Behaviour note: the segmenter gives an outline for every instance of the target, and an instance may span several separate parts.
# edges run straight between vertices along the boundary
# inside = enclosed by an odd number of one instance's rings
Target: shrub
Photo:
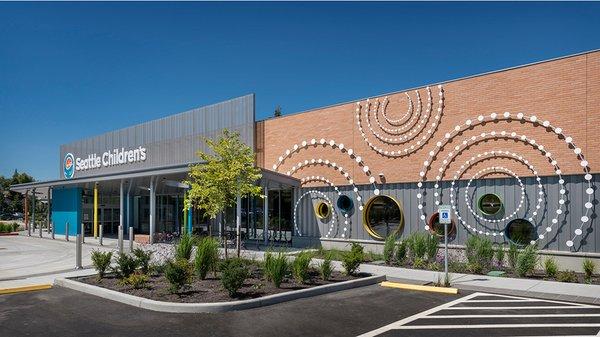
[[[556,277],[558,271],[558,267],[555,259],[553,258],[549,258],[545,259],[543,264],[544,266],[545,273],[547,277],[554,278]]]
[[[356,243],[352,243],[351,250],[344,255],[342,259],[342,264],[344,268],[347,275],[351,275],[355,274],[364,258],[364,252],[363,248],[360,244]]]
[[[131,286],[136,289],[140,289],[145,288],[147,287],[147,283],[149,279],[148,275],[141,273],[137,272],[132,274],[128,277],[121,280],[120,283],[124,285],[128,285]]]
[[[4,223],[0,223],[0,233],[4,233],[7,232],[7,228]]]
[[[504,266],[505,253],[504,249],[505,248],[501,245],[497,247],[495,253],[495,257],[498,264],[498,267],[503,268]]]
[[[417,258],[414,258],[412,263],[412,267],[416,269],[421,269],[425,268],[426,264],[424,259],[420,257],[415,257]]]
[[[272,267],[272,265],[274,257],[273,253],[271,251],[267,251],[264,255],[264,263],[265,277],[267,281],[271,281],[271,275],[270,270]]]
[[[302,252],[297,255],[295,259],[292,263],[292,273],[294,277],[298,282],[305,283],[309,278],[309,266],[312,259],[312,254],[309,252]]]
[[[428,234],[423,232],[415,232],[407,238],[407,242],[411,258],[413,261],[418,258],[419,259],[425,259],[427,252],[427,238]]]
[[[188,260],[182,259],[177,259],[174,261],[170,260],[166,262],[164,273],[166,278],[170,284],[169,290],[173,293],[178,292],[182,287],[190,284],[192,279],[192,269]]]
[[[134,272],[137,267],[137,262],[135,258],[129,255],[124,253],[120,253],[115,260],[116,265],[113,269],[116,275],[121,279],[129,277]]]
[[[157,276],[164,273],[165,268],[165,264],[151,263],[148,268],[148,274],[150,275]]]
[[[516,271],[517,275],[523,277],[529,274],[533,273],[534,269],[538,262],[537,248],[534,244],[530,244],[518,254],[517,260]]]
[[[577,282],[577,276],[575,272],[571,270],[564,270],[566,271],[562,271],[558,272],[557,276],[557,280],[560,282],[565,282],[572,283]]]
[[[279,288],[288,270],[288,264],[286,256],[283,252],[279,252],[276,256],[271,255],[265,262],[265,274],[268,280],[272,281],[277,288]]]
[[[13,222],[12,225],[12,231],[15,232],[19,230],[20,226],[17,222]]]
[[[438,250],[439,239],[436,235],[428,234],[426,236],[425,243],[427,258],[429,261],[433,261],[436,258]]]
[[[175,248],[175,259],[179,260],[180,259],[184,259],[188,261],[190,259],[193,247],[193,242],[194,242],[192,237],[189,233],[185,233],[183,234],[182,234],[178,243]]]
[[[407,242],[404,240],[397,244],[396,252],[395,256],[397,264],[400,264],[405,260],[407,252]]]
[[[135,248],[133,251],[133,255],[135,256],[136,260],[137,266],[141,269],[142,273],[147,274],[149,270],[149,266],[153,251],[146,251],[140,248]]]
[[[473,235],[467,239],[465,252],[468,264],[467,268],[474,273],[481,273],[491,268],[494,253],[493,244],[490,239]]]
[[[394,234],[387,236],[387,237],[384,244],[383,254],[384,260],[387,265],[391,265],[393,261],[394,255],[394,251],[396,244],[396,238],[397,238],[395,234]]]
[[[227,291],[230,297],[236,296],[238,290],[242,287],[245,281],[250,275],[246,262],[238,258],[234,258],[223,261],[220,266],[221,274],[221,282],[223,286]]]
[[[507,255],[510,268],[514,270],[516,268],[517,260],[519,254],[519,250],[517,245],[511,242],[509,245],[508,253]]]
[[[331,262],[331,258],[328,253],[319,267],[322,279],[326,281],[330,279],[333,270]]]
[[[110,265],[112,257],[112,252],[104,252],[97,250],[93,250],[91,253],[91,257],[92,263],[94,267],[98,273],[98,278],[101,279],[105,276],[107,270]]]
[[[595,272],[596,267],[594,263],[591,259],[587,258],[585,258],[582,265],[585,276],[585,281],[589,283],[590,283]]]
[[[205,279],[208,272],[211,271],[215,272],[217,268],[219,257],[219,245],[216,239],[209,237],[204,237],[200,243],[197,247],[194,263],[196,273],[201,279]]]

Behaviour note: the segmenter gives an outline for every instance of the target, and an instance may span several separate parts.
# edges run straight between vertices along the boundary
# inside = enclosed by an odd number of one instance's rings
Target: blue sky
[[[364,97],[594,49],[600,48],[600,3],[205,3],[0,3],[0,175],[10,175],[15,168],[31,173],[38,180],[57,179],[59,171],[59,145],[67,142],[253,92],[257,95],[257,119],[265,119],[280,104],[285,114]]]

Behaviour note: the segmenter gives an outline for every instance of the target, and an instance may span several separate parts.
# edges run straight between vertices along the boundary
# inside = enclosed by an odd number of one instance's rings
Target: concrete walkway
[[[64,236],[57,236],[54,240],[49,237],[40,238],[37,234],[30,237],[24,232],[17,236],[6,236],[0,237],[0,289],[3,289],[44,284],[52,284],[57,277],[65,277],[80,276],[96,273],[91,266],[91,250],[117,251],[117,240],[105,238],[101,247],[97,239],[87,238],[82,250],[82,264],[84,268],[79,270],[75,270],[75,243],[74,238],[68,242],[64,241]],[[125,241],[124,247],[128,248],[128,241]]]

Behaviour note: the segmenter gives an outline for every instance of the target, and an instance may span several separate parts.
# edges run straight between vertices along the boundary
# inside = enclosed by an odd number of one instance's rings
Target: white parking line
[[[600,328],[600,323],[585,322],[571,323],[522,323],[492,324],[470,324],[406,325],[412,322],[426,318],[442,319],[499,318],[521,318],[566,317],[600,317],[600,313],[578,313],[570,310],[566,313],[536,314],[529,314],[523,310],[558,309],[587,309],[592,308],[600,310],[600,306],[551,300],[536,299],[512,296],[481,293],[474,293],[392,323],[375,330],[365,333],[358,337],[365,337],[376,336],[391,330],[414,330],[475,329],[495,329],[520,328]],[[485,313],[458,315],[443,315],[446,310],[479,310]],[[475,307],[456,307],[461,303],[505,303],[506,305],[497,307],[484,305]],[[539,302],[557,304],[546,306],[518,306],[528,302]],[[519,310],[514,314],[495,314],[499,310]],[[496,297],[499,299],[477,299],[477,297]],[[600,336],[600,329],[597,334],[585,336]],[[517,306],[508,306],[512,302]],[[438,312],[441,315],[433,315]]]

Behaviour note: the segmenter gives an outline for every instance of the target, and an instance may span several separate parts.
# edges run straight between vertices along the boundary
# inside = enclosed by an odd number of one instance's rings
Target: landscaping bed
[[[204,303],[227,302],[234,300],[241,300],[250,299],[329,284],[370,276],[369,274],[357,274],[353,276],[349,276],[334,271],[328,280],[324,281],[317,271],[310,271],[308,280],[303,283],[299,282],[290,277],[286,277],[278,289],[272,282],[267,282],[261,267],[249,261],[248,268],[251,275],[245,280],[243,285],[234,296],[230,297],[227,291],[223,288],[219,272],[216,276],[211,274],[205,280],[195,277],[190,284],[175,292],[169,291],[170,284],[163,274],[155,274],[149,275],[147,283],[143,288],[137,289],[130,285],[123,284],[119,278],[112,274],[106,275],[102,280],[94,275],[72,279],[80,282],[113,290],[128,294],[158,301],[188,303]]]

